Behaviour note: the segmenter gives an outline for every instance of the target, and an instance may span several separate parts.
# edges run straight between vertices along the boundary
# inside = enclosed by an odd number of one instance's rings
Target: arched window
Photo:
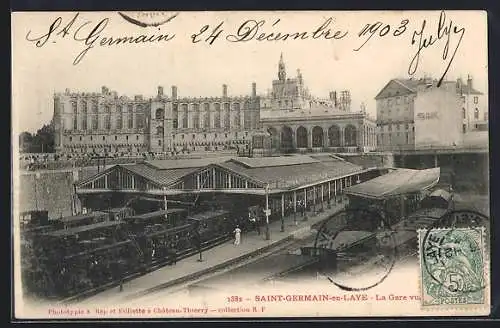
[[[230,107],[229,103],[225,103],[224,106],[224,127],[227,129],[231,128],[230,127]]]
[[[340,130],[338,126],[334,125],[328,129],[328,134],[329,146],[332,147],[340,147]]]
[[[220,122],[221,118],[221,105],[218,103],[216,103],[215,106],[214,124],[215,129],[216,128],[220,128],[221,126]]]
[[[98,113],[98,101],[96,100],[95,99],[92,103],[92,112],[94,113]]]
[[[271,138],[271,148],[277,148],[279,145],[279,136],[278,131],[273,127],[271,127],[267,130]]]
[[[172,119],[173,117],[172,125],[173,129],[177,129],[178,127],[178,105],[176,102],[174,105],[173,103],[172,114]]]
[[[479,118],[479,112],[478,108],[475,108],[474,113],[474,119],[478,120]]]
[[[155,119],[160,120],[160,119],[164,119],[164,110],[162,108],[158,108],[160,109],[157,109],[155,115]]]
[[[105,119],[104,124],[105,124],[104,128],[107,130],[110,130],[111,128],[111,119],[110,115],[107,115],[103,118]]]
[[[205,103],[204,106],[204,128],[210,128],[211,123],[210,120],[211,119],[210,114],[210,105],[209,103]]]
[[[317,126],[315,126],[312,131],[312,147],[322,147],[323,145],[323,130],[321,127]]]
[[[121,105],[117,105],[116,110],[116,128],[118,129],[122,129],[123,127],[122,107]]]
[[[145,122],[144,111],[142,106],[138,106],[136,109],[136,127],[140,129],[144,128]]]
[[[81,104],[82,112],[83,115],[86,115],[87,113],[87,103],[84,99]]]
[[[462,115],[463,119],[466,119],[466,112],[465,108],[462,108]]]
[[[282,129],[281,134],[281,148],[286,150],[287,149],[292,149],[293,147],[293,131],[290,127],[286,126],[285,125]]]
[[[82,111],[81,120],[81,127],[83,131],[87,130],[87,103],[84,99],[81,103],[81,113]]]
[[[188,106],[187,104],[183,104],[181,105],[182,117],[182,127],[184,128],[188,128]]]
[[[156,135],[161,136],[163,136],[164,132],[164,128],[160,126],[161,127],[157,127],[156,130]]]
[[[247,100],[244,104],[243,118],[244,124],[244,129],[247,130],[252,128],[252,119],[251,115],[252,113],[249,109],[250,106],[248,101]]]
[[[235,103],[233,104],[234,116],[234,125],[236,128],[240,127],[240,105],[239,103]]]
[[[133,107],[134,106],[130,105],[128,107],[128,128],[131,129],[133,128],[133,120],[134,118]]]
[[[348,125],[345,127],[344,134],[344,138],[346,147],[347,146],[356,146],[357,144],[357,132],[356,128],[352,125]]]
[[[305,127],[301,126],[298,128],[297,129],[296,135],[297,141],[297,147],[300,148],[307,148],[308,145],[306,144],[308,143],[307,138],[307,131]]]
[[[200,127],[200,113],[199,104],[193,104],[193,128],[195,129],[199,129]]]

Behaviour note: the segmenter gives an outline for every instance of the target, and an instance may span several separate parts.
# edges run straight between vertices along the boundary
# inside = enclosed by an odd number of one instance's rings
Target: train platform
[[[310,235],[312,226],[324,220],[332,214],[345,208],[346,202],[339,204],[333,204],[329,210],[327,204],[323,204],[324,211],[315,214],[307,212],[307,222],[297,212],[296,221],[292,215],[285,218],[285,230],[281,232],[281,220],[269,223],[270,240],[265,240],[265,226],[261,228],[260,236],[256,231],[242,233],[241,245],[234,245],[232,240],[202,252],[202,261],[199,261],[199,253],[181,260],[174,265],[168,265],[134,279],[125,282],[121,291],[119,286],[111,288],[81,301],[80,304],[108,304],[112,303],[117,304],[173,286],[185,283],[235,264],[270,250],[274,247],[293,239],[299,239],[303,236]],[[318,210],[321,205],[317,205]]]

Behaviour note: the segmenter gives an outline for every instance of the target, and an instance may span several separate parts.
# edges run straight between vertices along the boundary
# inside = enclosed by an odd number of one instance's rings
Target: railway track
[[[226,273],[230,271],[257,261],[265,259],[278,253],[282,253],[292,251],[304,245],[310,244],[314,240],[316,232],[312,229],[309,234],[303,236],[299,239],[292,238],[288,238],[277,244],[272,247],[240,260],[234,262],[228,265],[221,266],[207,272],[202,272],[196,275],[187,277],[181,281],[174,281],[159,285],[126,297],[125,300],[130,302],[139,301],[143,302],[146,300],[154,299],[165,295],[174,294],[185,289],[189,286],[213,277]]]
[[[119,286],[121,282],[126,282],[142,276],[166,266],[172,262],[168,259],[151,262],[149,266],[143,267],[141,271],[132,272],[126,275],[120,280],[115,280],[94,288],[83,291],[77,294],[63,299],[58,302],[61,304],[72,304],[77,303],[112,288]],[[205,251],[209,249],[220,245],[232,239],[231,235],[218,239],[214,242],[205,244],[200,251]],[[179,253],[177,257],[177,261],[190,257],[199,253],[198,249],[191,248]]]

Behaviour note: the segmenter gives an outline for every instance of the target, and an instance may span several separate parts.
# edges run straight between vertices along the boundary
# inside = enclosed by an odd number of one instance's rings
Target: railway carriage
[[[23,244],[23,280],[28,291],[49,298],[66,298],[114,283],[131,276],[177,260],[230,239],[236,222],[230,211],[224,210],[210,210],[187,217],[187,209],[172,208],[136,215],[124,215],[134,213],[126,209],[95,212],[57,219],[50,230],[44,230],[33,225],[31,229],[41,229],[27,237],[23,233],[23,238],[30,241]]]
[[[134,216],[135,214],[134,210],[132,208],[128,207],[121,207],[119,208],[113,208],[105,210],[102,210],[102,212],[107,213],[110,221],[117,221],[122,220],[126,217]]]
[[[55,220],[57,226],[66,229],[72,228],[74,227],[85,226],[102,222],[109,221],[109,214],[104,212],[98,211],[88,213],[84,214],[80,214],[71,216],[62,217]]]
[[[132,233],[136,236],[162,230],[166,228],[171,228],[182,224],[185,220],[187,211],[183,209],[175,208],[164,210],[160,210],[148,213],[141,214],[133,216],[125,217],[124,220]]]
[[[96,279],[91,279],[92,270],[85,271],[84,267],[89,264],[83,258],[88,254],[92,254],[101,250],[116,246],[120,242],[126,240],[126,236],[121,229],[122,223],[115,221],[105,221],[86,225],[52,231],[42,234],[34,245],[35,249],[30,258],[32,265],[42,269],[37,277],[30,277],[45,287],[44,293],[50,297],[66,296],[87,286],[97,284]]]
[[[234,228],[235,223],[231,216],[231,212],[226,210],[216,210],[214,211],[209,211],[193,215],[194,216],[189,217],[188,222],[192,224],[196,233],[196,237],[201,246],[210,242],[214,242],[214,243],[227,238]]]

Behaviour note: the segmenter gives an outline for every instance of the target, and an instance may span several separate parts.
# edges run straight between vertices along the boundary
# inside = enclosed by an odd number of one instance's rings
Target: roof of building
[[[49,232],[46,235],[54,237],[62,237],[72,235],[83,232],[88,231],[120,225],[123,224],[119,221],[104,221],[106,222],[101,222],[93,224],[80,226],[75,227],[67,229],[63,229]]]
[[[147,220],[153,218],[155,218],[169,214],[184,212],[187,210],[176,208],[170,208],[170,209],[151,212],[133,216],[131,216],[124,219],[129,220]]]
[[[219,166],[251,179],[265,184],[269,184],[270,188],[288,189],[322,180],[339,177],[362,171],[362,167],[340,159],[328,158],[328,160],[322,161],[313,158],[309,156],[297,156],[297,159],[288,159],[284,160],[285,157],[278,158],[274,157],[262,158],[262,162],[258,162],[259,165],[251,166],[246,165],[242,162],[234,160],[218,164]]]
[[[265,157],[259,157],[249,158],[243,157],[231,159],[230,161],[235,162],[246,167],[251,168],[270,167],[283,166],[303,164],[307,164],[320,162],[320,161],[309,156],[301,155],[295,155],[293,156],[287,156]]]
[[[181,164],[177,161],[171,165],[164,164],[159,168],[147,163],[143,163],[125,166],[117,165],[79,183],[80,187],[92,180],[97,179],[111,170],[120,167],[146,179],[160,186],[171,186],[180,181],[186,176],[207,167],[219,168],[231,172],[260,186],[268,185],[273,189],[288,189],[324,180],[337,178],[363,171],[362,167],[330,154],[318,154],[313,156],[298,155],[252,158],[239,157],[227,160],[227,158],[207,159],[208,165],[200,166],[201,162],[197,161],[196,165],[188,168],[177,168]]]
[[[146,178],[160,185],[167,185],[175,181],[189,173],[195,171],[200,167],[183,168],[167,169],[159,169],[141,162],[140,164],[129,165],[124,168],[138,175]]]
[[[399,195],[413,193],[430,188],[436,184],[439,180],[440,174],[440,168],[434,168],[430,169],[421,170],[405,169],[396,169],[386,174],[360,184],[349,187],[344,190],[345,193],[349,195],[354,195],[366,198],[384,199]]]
[[[451,199],[451,195],[449,192],[442,189],[438,189],[434,191],[427,197],[437,197],[442,198],[447,201]]]
[[[351,115],[356,114],[361,114],[361,112],[342,111],[338,109],[331,107],[321,106],[317,106],[310,109],[281,110],[273,110],[261,111],[260,116],[261,119],[306,119],[304,120],[321,117],[333,117],[331,116],[339,117]]]
[[[389,85],[393,82],[398,83],[401,87],[405,88],[411,93],[416,93],[419,85],[422,85],[426,84],[431,83],[436,86],[438,80],[426,79],[407,79],[397,78],[395,79],[391,79],[380,91],[375,98],[376,99],[383,98],[382,94]],[[452,84],[456,85],[457,93],[465,94],[482,95],[483,93],[475,89],[470,85],[466,83],[462,83],[459,89],[456,81],[442,81],[442,83],[447,84]]]
[[[222,156],[220,157],[194,158],[190,159],[160,160],[154,160],[144,161],[143,163],[149,166],[159,170],[167,170],[183,168],[198,168],[206,166],[211,164],[220,163],[228,160],[233,157],[227,156]]]
[[[199,221],[207,220],[209,219],[223,215],[226,215],[230,213],[229,211],[220,209],[222,210],[207,211],[202,213],[196,214],[190,217],[189,218],[189,219]]]
[[[89,213],[84,214],[80,214],[72,216],[63,217],[58,219],[60,221],[66,223],[72,222],[79,221],[96,217],[97,216],[101,216],[106,214],[106,213],[98,211],[94,211]]]

